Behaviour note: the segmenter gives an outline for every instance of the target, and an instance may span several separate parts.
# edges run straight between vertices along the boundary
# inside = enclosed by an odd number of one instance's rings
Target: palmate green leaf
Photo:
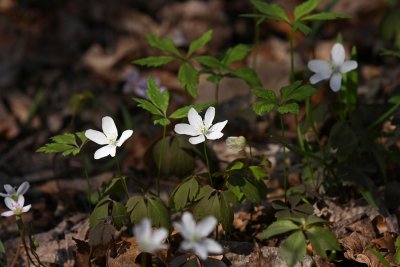
[[[322,12],[318,13],[306,16],[301,19],[303,21],[329,20],[344,19],[349,19],[352,17],[348,15],[341,13],[325,12]]]
[[[183,210],[187,205],[189,203],[195,200],[196,197],[199,191],[199,184],[197,180],[194,176],[192,176],[185,180],[180,184],[178,185],[171,195],[170,200],[169,202],[171,207],[172,207],[177,211]]]
[[[183,88],[188,91],[188,93],[194,98],[198,97],[197,96],[197,87],[199,79],[199,74],[197,70],[193,68],[193,66],[186,62],[182,64],[181,65],[178,72],[178,78]]]
[[[273,236],[300,229],[299,225],[296,224],[289,220],[278,220],[270,225],[260,234],[259,238],[262,239],[268,239]]]
[[[193,108],[198,112],[200,112],[209,107],[213,104],[211,103],[206,103],[202,104],[194,104],[183,107],[178,109],[172,113],[169,117],[171,119],[177,119],[186,118],[190,109]]]
[[[209,68],[217,70],[224,70],[228,68],[228,66],[227,66],[217,59],[216,57],[210,56],[204,55],[206,56],[199,56],[194,58],[201,64]]]
[[[189,47],[188,53],[188,57],[190,57],[194,52],[198,50],[204,46],[212,39],[213,32],[214,31],[210,30],[206,32],[202,35],[202,36],[192,42]]]
[[[134,101],[138,102],[138,106],[146,110],[152,114],[152,115],[156,115],[163,116],[163,113],[153,104],[149,101],[144,99],[138,98],[133,98]]]
[[[329,250],[333,250],[337,251],[340,250],[340,246],[334,234],[329,230],[319,226],[314,226],[312,227],[311,227],[306,230],[306,234],[308,239],[311,243],[314,251],[320,256],[326,259],[327,257],[326,251]]]
[[[231,74],[233,76],[241,79],[251,86],[258,86],[261,84],[258,78],[257,74],[253,69],[245,67],[232,71]]]
[[[299,105],[296,103],[288,103],[290,104],[285,104],[278,107],[277,110],[280,114],[294,113],[294,114],[298,115],[299,113]]]
[[[147,205],[148,215],[152,222],[152,224],[156,227],[165,227],[165,228],[171,230],[170,215],[169,211],[160,198],[156,197],[149,197],[147,201]]]
[[[296,7],[294,11],[295,20],[297,20],[305,15],[309,14],[310,13],[316,8],[317,8],[320,2],[320,0],[308,0],[297,6]]]
[[[251,2],[256,9],[260,12],[265,15],[269,18],[275,20],[289,22],[289,20],[284,10],[279,6],[275,4],[269,4],[263,1],[257,0],[251,0]]]
[[[168,90],[163,91],[165,92],[160,92],[160,90],[154,79],[150,78],[147,81],[147,95],[150,101],[161,111],[163,115],[165,115],[168,108],[169,102],[169,98],[170,96]]]
[[[241,60],[245,58],[251,50],[251,47],[247,45],[241,44],[239,44],[231,48],[229,48],[224,57],[222,60],[222,63],[227,66],[229,66],[233,63]]]
[[[175,60],[175,58],[171,56],[151,56],[149,57],[143,58],[133,61],[133,63],[141,66],[154,67],[158,67],[163,66]]]
[[[280,248],[279,253],[280,251],[280,256],[288,265],[288,267],[293,267],[296,263],[301,261],[303,260],[306,253],[306,248],[307,246],[305,237],[302,231],[300,230],[299,230],[290,235],[283,243]]]
[[[150,45],[151,46],[158,49],[162,51],[169,52],[175,55],[180,55],[180,53],[171,39],[167,37],[160,37],[153,35],[146,35],[146,38]]]

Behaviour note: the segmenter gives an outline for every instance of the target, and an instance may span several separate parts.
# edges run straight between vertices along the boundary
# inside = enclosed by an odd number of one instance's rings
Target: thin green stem
[[[127,197],[129,198],[130,197],[129,194],[128,188],[127,186],[125,177],[122,176],[119,160],[117,157],[116,161],[117,167],[117,173],[118,177],[120,180],[122,184]]]
[[[284,178],[283,182],[284,190],[285,202],[287,198],[287,171],[286,152],[286,148],[283,144],[282,148],[283,150],[283,174]],[[283,117],[281,114],[280,118],[281,128],[281,135],[283,141],[285,137],[284,134],[284,126]]]
[[[206,144],[205,140],[204,142],[203,145],[204,143],[203,149],[204,147],[204,154],[206,161],[207,169],[209,177],[211,187],[212,186],[213,186],[212,178],[210,168],[208,156],[207,151]]]
[[[159,197],[160,193],[160,179],[161,171],[163,156],[165,152],[166,138],[166,126],[163,126],[163,130],[162,139],[161,149],[159,157],[157,174],[156,185],[157,194]]]

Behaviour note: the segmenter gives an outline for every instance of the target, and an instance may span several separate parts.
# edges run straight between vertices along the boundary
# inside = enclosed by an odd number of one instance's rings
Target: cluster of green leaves
[[[126,209],[124,205],[117,201],[113,200],[106,194],[97,204],[90,215],[89,219],[89,223],[91,230],[106,219],[110,217],[112,218],[113,225],[118,229],[127,224],[128,220],[128,214]]]
[[[232,77],[241,79],[245,81],[248,85],[253,86],[259,86],[260,82],[254,70],[250,68],[246,67],[242,67],[235,69],[230,66],[234,63],[243,60],[248,54],[251,50],[250,46],[242,44],[237,45],[228,49],[226,53],[220,58],[206,55],[194,58],[205,67],[201,72],[209,75],[207,80],[213,83],[218,83],[225,77]]]
[[[251,90],[253,94],[257,96],[258,100],[253,104],[253,110],[259,115],[266,112],[270,112],[276,108],[278,113],[283,114],[292,113],[298,115],[299,113],[299,102],[304,101],[308,97],[312,95],[316,92],[315,88],[309,85],[300,85],[303,83],[301,81],[297,81],[293,83],[280,89],[280,99],[277,99],[276,95],[274,90],[270,89],[265,89],[261,87],[256,87]]]
[[[327,222],[320,218],[312,215],[305,217],[291,217],[281,218],[267,227],[259,236],[262,239],[268,239],[273,236],[289,233],[290,234],[284,241],[280,248],[280,257],[285,260],[289,267],[293,267],[297,262],[301,262],[306,254],[307,248],[307,244],[311,243],[314,252],[324,258],[328,258],[327,251],[335,252],[340,250],[339,244],[334,234],[327,228],[323,227]]]
[[[75,134],[71,133],[67,133],[60,135],[55,136],[50,138],[52,142],[46,144],[38,149],[37,148],[37,152],[44,153],[61,153],[65,156],[71,155],[75,156],[80,153],[81,150],[87,141],[87,139],[84,132],[76,132]],[[76,137],[78,137],[79,143]]]
[[[249,17],[253,17],[257,19],[258,25],[262,22],[267,19],[271,20],[280,21],[289,24],[293,32],[300,31],[307,35],[313,30],[305,24],[311,21],[320,21],[342,19],[347,19],[351,17],[347,15],[342,13],[322,12],[311,14],[318,6],[320,4],[320,0],[308,0],[299,5],[295,7],[294,12],[293,20],[290,20],[284,9],[278,5],[274,4],[270,4],[260,0],[251,0],[253,5],[260,14],[250,14],[245,16]]]
[[[212,39],[212,30],[209,30],[200,37],[192,42],[189,46],[189,48],[186,54],[181,53],[170,38],[166,37],[159,37],[152,35],[147,35],[146,37],[149,44],[153,47],[168,54],[164,56],[152,56],[136,60],[133,62],[138,65],[150,67],[159,67],[175,61],[179,62],[180,65],[178,73],[178,78],[183,88],[193,97],[197,97],[197,89],[199,77],[199,72],[194,67],[191,61],[195,53],[207,44]]]
[[[180,119],[186,117],[190,108],[195,108],[199,112],[210,106],[210,103],[200,104],[194,104],[183,107],[176,110],[171,114],[167,115],[168,108],[169,106],[170,94],[168,90],[161,92],[156,82],[151,77],[147,81],[147,94],[148,100],[140,98],[133,98],[133,100],[137,102],[139,107],[140,107],[147,111],[154,116],[153,121],[154,124],[159,124],[162,126],[166,126],[170,124],[172,119]]]

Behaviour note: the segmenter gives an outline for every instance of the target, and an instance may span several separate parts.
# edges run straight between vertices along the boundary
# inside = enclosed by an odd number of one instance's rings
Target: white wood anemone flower
[[[176,124],[174,129],[176,133],[186,135],[193,136],[189,138],[189,142],[194,145],[204,142],[206,139],[213,140],[220,139],[223,135],[222,131],[226,124],[227,124],[228,120],[221,122],[212,125],[215,115],[215,107],[209,107],[205,114],[204,121],[195,109],[191,108],[188,113],[188,118],[189,124],[185,123]]]
[[[17,190],[12,186],[8,184],[5,184],[4,187],[6,193],[0,193],[0,196],[5,198],[7,197],[14,198],[14,200],[17,200],[19,195],[23,195],[26,193],[30,186],[28,182],[25,181],[19,186]]]
[[[221,254],[223,250],[220,244],[211,238],[206,237],[214,230],[217,223],[217,219],[212,216],[207,217],[201,220],[197,225],[191,213],[185,212],[182,216],[182,222],[180,223],[175,222],[173,225],[180,233],[184,239],[180,246],[181,249],[187,251],[193,251],[199,258],[203,260],[207,259],[208,253]]]
[[[142,252],[152,253],[156,251],[168,248],[168,245],[162,242],[168,237],[168,231],[164,228],[160,228],[154,231],[152,231],[151,225],[151,221],[146,218],[141,221],[140,225],[135,226],[133,230],[139,247]]]
[[[122,134],[118,140],[118,131],[115,124],[113,119],[108,116],[102,118],[102,128],[103,132],[98,131],[90,129],[85,131],[85,136],[90,140],[100,145],[105,145],[96,151],[93,158],[98,159],[103,158],[109,155],[112,157],[114,157],[116,153],[116,148],[121,146],[128,138],[130,138],[133,133],[133,130],[125,130]]]
[[[4,200],[5,204],[9,210],[1,213],[1,216],[9,217],[15,215],[15,216],[19,216],[23,213],[30,211],[31,205],[24,206],[25,200],[23,196],[21,195],[19,195],[16,201],[14,199],[10,197],[6,197]]]
[[[315,74],[310,77],[310,83],[315,84],[321,81],[330,79],[330,87],[334,92],[338,92],[340,90],[341,86],[342,75],[353,70],[357,68],[358,66],[357,62],[353,60],[349,60],[345,61],[345,51],[343,45],[337,42],[332,48],[330,54],[331,60],[330,62],[323,60],[310,60],[308,63],[308,68]]]

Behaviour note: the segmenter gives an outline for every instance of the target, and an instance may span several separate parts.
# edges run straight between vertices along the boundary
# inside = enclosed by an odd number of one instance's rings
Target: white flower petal
[[[343,63],[345,59],[345,51],[343,45],[339,43],[337,43],[332,47],[331,54],[331,59],[334,65],[337,66],[341,66]]]
[[[338,92],[339,91],[341,87],[341,83],[342,75],[341,73],[334,73],[331,78],[330,81],[330,87],[334,92]]]
[[[25,202],[25,200],[24,196],[20,195],[19,194],[17,202],[19,207],[23,207]]]
[[[184,123],[179,123],[181,124],[176,124],[174,130],[176,133],[181,134],[192,136],[196,136],[200,134],[201,133],[192,126],[192,125]]]
[[[194,248],[194,243],[190,242],[186,240],[183,240],[181,243],[180,247],[181,249],[186,251],[191,250]]]
[[[206,138],[210,140],[216,140],[221,138],[221,136],[222,138],[224,134],[221,132],[209,132],[206,134]]]
[[[104,133],[101,132],[96,130],[88,129],[90,130],[86,130],[85,135],[88,139],[100,145],[105,145],[109,143],[108,139],[107,138]]]
[[[204,124],[206,128],[209,128],[211,126],[215,116],[215,108],[213,107],[209,107],[206,112],[205,115],[204,120]]]
[[[225,121],[214,124],[209,130],[209,132],[221,132],[226,125],[228,121],[229,120],[225,120]]]
[[[310,60],[308,63],[308,68],[313,72],[318,73],[322,73],[323,75],[324,77],[327,73],[329,77],[331,73],[332,72],[330,64],[327,61],[323,60]]]
[[[221,254],[223,251],[222,247],[219,243],[212,239],[208,238],[203,241],[204,245],[207,247],[208,252],[216,254]]]
[[[193,249],[195,254],[201,259],[203,260],[207,259],[208,256],[207,247],[197,243],[195,244],[194,245],[194,249]]]
[[[1,215],[1,216],[8,217],[15,215],[14,214],[14,212],[12,211],[4,211],[6,212],[2,212]]]
[[[118,141],[117,141],[116,145],[119,147],[129,138],[132,136],[133,132],[132,130],[125,130],[122,134]]]
[[[194,219],[192,214],[188,212],[184,212],[182,216],[182,225],[187,232],[192,233],[195,231],[196,227],[196,223]]]
[[[168,231],[166,229],[162,228],[155,230],[152,236],[152,239],[154,243],[159,244],[163,242],[167,237],[168,235]]]
[[[103,131],[107,138],[116,138],[118,135],[118,131],[115,124],[113,119],[111,117],[107,116],[102,118],[102,127]]]
[[[217,223],[217,221],[215,217],[211,216],[205,218],[198,223],[196,227],[196,232],[202,237],[206,237],[214,230]]]
[[[8,194],[0,193],[0,196],[5,198],[6,197],[10,197],[10,195]]]
[[[28,205],[22,208],[22,212],[26,212],[30,210],[31,209],[31,205]]]
[[[4,200],[5,204],[9,210],[14,210],[14,206],[16,205],[16,201],[15,201],[10,197],[6,197]]]
[[[107,145],[103,147],[102,147],[96,151],[94,155],[94,159],[100,159],[112,154],[113,151],[113,149],[115,154],[115,149],[116,147],[112,145]]]
[[[27,183],[26,181],[22,183],[19,187],[16,193],[18,195],[22,195],[26,193],[30,186],[28,182]]]
[[[110,155],[111,157],[115,157],[116,153],[116,146],[114,145],[109,146],[111,147],[110,150]]]
[[[200,135],[196,137],[193,137],[189,138],[189,142],[194,145],[201,143],[205,141],[205,137],[204,135]]]
[[[4,188],[9,195],[13,195],[17,193],[16,192],[15,188],[8,184],[6,184],[5,183]]]
[[[346,61],[340,66],[339,71],[342,73],[346,73],[353,70],[357,68],[358,65],[356,61],[352,60],[348,60],[350,61]]]
[[[330,75],[327,76],[321,73],[317,73],[313,75],[312,75],[309,80],[311,84],[315,84],[323,80],[329,79],[330,77]]]
[[[200,130],[203,126],[203,121],[199,114],[198,113],[194,108],[191,108],[188,113],[188,120],[190,125],[196,129],[196,131],[200,131]]]

